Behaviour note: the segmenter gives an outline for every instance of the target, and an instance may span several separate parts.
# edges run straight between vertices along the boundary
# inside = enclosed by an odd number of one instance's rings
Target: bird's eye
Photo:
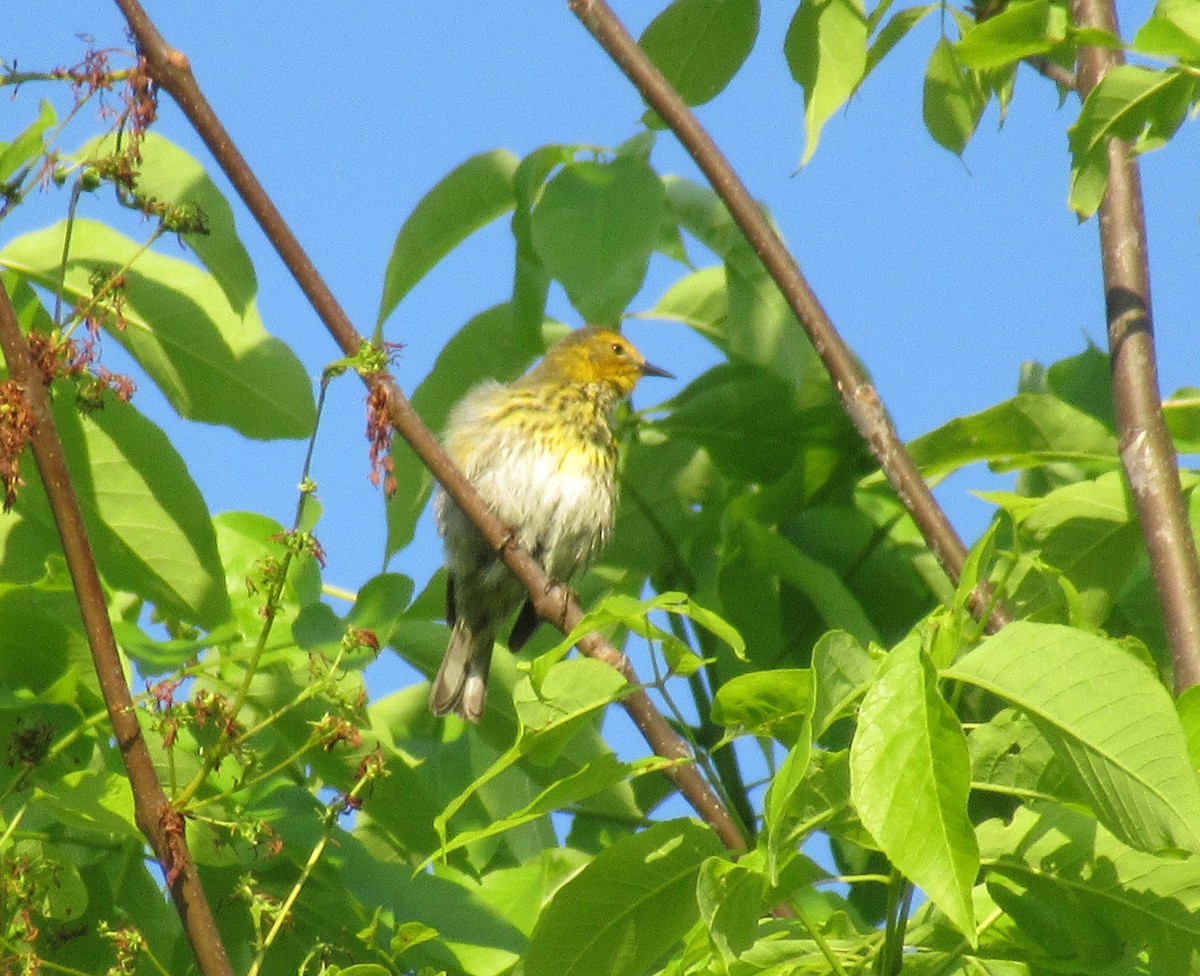
[[[625,353],[625,349],[623,345],[619,343],[613,343],[611,348],[614,354],[618,356],[623,356]]]

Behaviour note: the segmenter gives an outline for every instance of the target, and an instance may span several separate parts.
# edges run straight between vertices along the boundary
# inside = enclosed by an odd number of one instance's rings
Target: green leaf
[[[727,519],[729,540],[736,552],[760,569],[793,586],[811,600],[828,628],[845,630],[862,642],[879,641],[879,636],[864,607],[833,567],[807,554],[782,535],[771,531],[749,516],[733,516]]]
[[[945,672],[946,676],[987,689],[1027,714],[1066,764],[1101,822],[1122,841],[1137,849],[1155,852],[1169,849],[1200,850],[1200,839],[1193,825],[1200,823],[1200,786],[1188,760],[1186,740],[1169,694],[1146,665],[1112,640],[1059,625],[1016,622],[1003,629]]]
[[[939,4],[933,3],[924,5],[904,8],[893,15],[872,41],[868,49],[863,75],[863,81],[893,48],[901,40],[926,16],[932,11],[941,8]],[[874,26],[875,14],[884,10],[886,4],[878,4],[870,19],[870,26]]]
[[[145,134],[140,144],[141,162],[137,165],[137,193],[164,203],[197,205],[202,212],[209,233],[191,233],[179,235],[219,283],[233,311],[243,315],[249,313],[257,290],[256,276],[252,262],[237,234],[233,212],[226,198],[196,159],[180,147],[152,131]],[[78,159],[94,159],[114,153],[117,149],[116,137],[109,135],[88,142],[76,155]]]
[[[609,630],[615,625],[620,625],[650,641],[658,641],[664,645],[664,653],[679,660],[694,656],[685,643],[652,623],[649,614],[659,611],[686,617],[728,645],[736,657],[745,661],[745,642],[735,627],[714,612],[702,606],[684,593],[669,591],[644,600],[639,600],[626,594],[616,593],[607,596],[586,613],[579,623],[557,646],[534,663],[531,674],[535,682],[542,679],[550,665],[560,659],[585,635],[594,630]]]
[[[10,142],[0,144],[0,183],[4,183],[20,168],[32,162],[43,150],[44,146],[43,135],[58,120],[52,104],[44,99],[39,102],[38,118]]]
[[[719,264],[687,274],[673,283],[646,316],[658,319],[675,320],[687,325],[718,346],[723,347],[726,336],[726,320],[728,313],[728,301],[725,268]]]
[[[1066,802],[1079,802],[1079,792],[1064,765],[1028,717],[1010,708],[1004,708],[987,722],[975,727],[968,736],[973,778],[1000,790],[1027,798],[1051,798]]]
[[[863,824],[896,867],[919,887],[973,945],[976,937],[971,893],[979,866],[979,854],[967,807],[970,784],[970,766],[965,736],[954,712],[939,694],[935,669],[921,650],[919,639],[910,638],[893,649],[881,664],[875,684],[868,691],[859,710],[858,727],[850,752],[852,798]]]
[[[760,269],[750,275],[742,275],[731,261],[727,274],[728,300],[728,326],[727,351],[731,357],[743,359],[769,370],[786,380],[796,391],[795,405],[804,411],[837,400],[831,382],[812,345],[774,281]]]
[[[675,0],[653,19],[639,39],[639,44],[686,103],[693,106],[707,102],[723,90],[744,62],[753,47],[759,28],[759,0]]]
[[[1171,56],[1193,63],[1200,62],[1200,8],[1191,0],[1159,0],[1150,19],[1146,21],[1136,34],[1132,43],[1133,50],[1144,53]]]
[[[839,718],[850,712],[852,704],[860,698],[870,686],[876,672],[876,662],[859,642],[849,633],[834,630],[824,635],[812,649],[812,669],[815,681],[813,724],[815,734],[819,737]]]
[[[1177,453],[1200,453],[1200,388],[1186,387],[1177,391],[1163,403],[1163,414],[1169,431],[1176,444]]]
[[[80,674],[92,675],[90,654],[74,591],[60,558],[56,557],[62,573],[27,586],[0,585],[0,687],[11,689],[26,688],[37,693],[55,684],[73,668]],[[31,653],[30,635],[37,635],[36,653]]]
[[[709,187],[684,178],[669,175],[662,178],[670,210],[676,222],[741,275],[747,277],[765,276],[765,271],[758,257],[749,244],[717,194]]]
[[[512,231],[516,246],[514,278],[511,302],[515,329],[522,340],[531,341],[536,337],[544,319],[551,275],[538,253],[533,238],[533,209],[542,193],[545,181],[557,167],[570,163],[588,147],[566,144],[551,144],[537,148],[522,159],[514,175],[515,206],[512,221]]]
[[[211,629],[229,618],[230,608],[210,514],[183,461],[162,431],[132,406],[110,398],[104,408],[81,418],[74,400],[72,387],[61,380],[55,387],[54,416],[97,565],[109,586],[134,593],[158,607],[164,616]],[[18,512],[47,526],[54,522],[40,481],[31,467],[27,484],[18,501]]]
[[[974,415],[958,418],[910,443],[909,452],[928,478],[938,478],[971,463],[985,460],[996,470],[1004,471],[1063,461],[1111,466],[1118,460],[1118,448],[1115,435],[1104,423],[1051,395],[1025,393]]]
[[[1070,918],[1090,913],[1092,924],[1109,928],[1121,937],[1126,958],[1149,954],[1149,972],[1157,974],[1195,973],[1195,959],[1200,952],[1200,859],[1159,858],[1124,845],[1083,813],[1041,803],[1033,808],[1019,807],[1008,824],[993,820],[980,824],[979,835],[984,865],[990,878],[997,874],[1017,882],[1031,893],[1024,906],[1031,911],[1035,897],[1057,922],[1054,947],[1061,951],[1073,948],[1089,955],[1102,954],[1106,940],[1102,931],[1091,935],[1085,930],[1068,927]],[[1113,971],[1099,965],[1087,972]]]
[[[1066,485],[1036,499],[1013,494],[981,493],[982,497],[995,502],[1010,514],[1020,527],[1022,538],[1030,540],[1038,547],[1041,559],[1063,571],[1077,590],[1085,620],[1098,628],[1104,621],[1127,581],[1144,557],[1140,531],[1122,471],[1110,471],[1094,479]],[[1191,488],[1195,479],[1185,478],[1185,488]]]
[[[1067,11],[1063,5],[1044,0],[1010,3],[997,14],[970,27],[954,47],[959,63],[973,70],[986,70],[1008,66],[1028,57],[1046,53],[1066,40],[1068,27]]]
[[[805,110],[805,149],[800,165],[806,164],[815,153],[823,126],[859,86],[866,72],[868,28],[861,0],[802,0],[789,26],[784,43],[784,51],[792,76],[804,90]]]
[[[1069,145],[1076,160],[1103,152],[1110,137],[1139,142],[1139,148],[1154,148],[1166,142],[1182,122],[1196,87],[1196,78],[1188,73],[1172,69],[1158,70],[1132,65],[1120,65],[1108,71],[1087,97],[1077,121],[1069,131]]]
[[[792,835],[803,803],[808,800],[808,773],[812,752],[812,721],[807,720],[795,742],[773,777],[763,802],[764,839],[766,844],[768,877],[772,884],[778,883],[781,868],[795,851],[795,840]]]
[[[573,305],[589,323],[614,324],[641,287],[662,226],[665,199],[661,180],[644,160],[634,156],[620,156],[608,162],[585,161],[568,163],[548,182],[532,216],[532,241],[537,254],[551,275],[561,283]]]
[[[452,852],[513,829],[556,811],[566,809],[613,786],[649,772],[660,773],[671,763],[656,757],[638,760],[628,764],[618,761],[614,754],[599,754],[572,775],[554,782],[521,808],[501,816],[478,828],[459,831],[438,848],[434,856],[443,857]]]
[[[976,76],[960,62],[951,43],[943,36],[937,41],[928,63],[924,86],[923,116],[927,129],[936,142],[957,155],[961,155],[974,133],[987,102],[987,95]]]
[[[729,475],[746,481],[769,482],[782,476],[789,467],[802,433],[800,415],[792,406],[794,395],[791,385],[765,368],[746,363],[722,363],[700,376],[672,399],[670,412],[660,423],[672,436],[685,438],[707,449],[719,467]]]
[[[674,946],[699,917],[694,892],[702,863],[721,852],[713,831],[689,820],[659,822],[602,850],[591,863],[560,888],[537,921],[524,962],[524,976],[633,976],[644,972]]]
[[[383,324],[406,294],[445,256],[472,233],[514,208],[515,196],[513,181],[518,164],[518,158],[506,150],[494,150],[471,157],[442,178],[419,202],[400,229],[386,268],[376,328],[377,336],[381,332]]]
[[[1077,122],[1069,129],[1069,145],[1072,156],[1072,176],[1069,204],[1083,219],[1098,209],[1107,181],[1108,167],[1107,144],[1112,137],[1134,142],[1136,151],[1147,151],[1165,145],[1181,124],[1196,93],[1198,79],[1190,73],[1176,69],[1157,70],[1133,65],[1120,65],[1109,70],[1089,94],[1082,107]]]
[[[1175,703],[1186,737],[1189,758],[1194,768],[1200,768],[1200,685],[1193,685],[1180,694]]]
[[[806,727],[811,732],[812,698],[812,675],[808,669],[781,669],[751,672],[737,676],[722,684],[713,698],[711,713],[712,721],[732,732],[773,737],[791,747],[802,741]]]
[[[121,292],[123,329],[105,318],[104,327],[139,362],[179,414],[185,418],[226,425],[249,437],[258,439],[307,437],[316,418],[311,384],[303,365],[283,342],[267,335],[252,304],[243,315],[234,311],[217,280],[187,262],[148,251],[107,226],[87,220],[74,221],[63,294],[70,303],[80,304],[92,298],[91,274],[98,269],[110,274],[129,265]],[[0,253],[0,262],[52,291],[58,292],[65,221],[52,228],[28,234],[9,243]]]
[[[763,876],[743,864],[734,864],[724,857],[711,857],[704,862],[700,870],[696,898],[702,920],[707,928],[710,939],[719,956],[728,963],[735,960],[754,943],[762,908],[763,893],[765,885]]]

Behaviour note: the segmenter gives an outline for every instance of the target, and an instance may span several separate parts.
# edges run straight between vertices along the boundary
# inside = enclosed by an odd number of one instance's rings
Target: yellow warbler
[[[644,375],[671,377],[670,373],[651,365],[620,333],[589,326],[573,332],[553,346],[529,372],[509,385],[488,381],[470,390],[452,411],[444,440],[446,449],[496,516],[511,529],[516,541],[537,559],[551,579],[565,583],[589,564],[606,545],[615,518],[617,448],[612,429],[612,411]],[[435,511],[444,542],[447,573],[447,620],[452,629],[449,645],[431,689],[430,708],[438,716],[453,712],[474,723],[481,718],[486,698],[488,673],[497,629],[520,607],[509,641],[510,650],[517,651],[532,634],[539,622],[525,590],[453,502],[439,491]]]

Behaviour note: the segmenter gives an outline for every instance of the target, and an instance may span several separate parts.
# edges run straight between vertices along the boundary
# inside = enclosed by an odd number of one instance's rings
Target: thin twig
[[[233,971],[186,843],[182,816],[173,808],[160,783],[140,727],[108,615],[106,601],[51,410],[50,397],[21,330],[9,294],[0,281],[0,345],[11,377],[22,389],[24,402],[35,422],[30,444],[55,520],[74,587],[95,668],[118,750],[124,763],[133,793],[136,824],[146,837],[165,874],[171,894],[203,976],[232,976]]]
[[[707,178],[805,330],[835,385],[849,418],[868,445],[905,509],[909,512],[933,554],[953,582],[957,583],[967,551],[900,439],[892,421],[872,384],[839,334],[787,248],[707,131],[641,48],[604,0],[568,0],[568,6],[671,130]],[[988,630],[996,630],[1010,619],[1007,609],[994,605],[987,620]],[[972,596],[972,611],[984,614],[989,601],[983,584]]]
[[[279,254],[340,349],[351,358],[359,353],[363,340],[233,142],[196,82],[185,54],[168,45],[137,0],[116,0],[156,83],[177,102]],[[511,540],[511,532],[489,511],[422,421],[389,375],[379,372],[361,374],[369,388],[384,390],[390,420],[396,430],[529,592],[532,604],[541,618],[568,634],[583,617],[575,598],[552,584],[538,563]],[[694,758],[685,741],[670,726],[647,695],[627,657],[594,632],[578,641],[579,651],[613,666],[636,689],[620,702],[657,756],[675,760],[664,772],[730,851],[744,851],[747,844],[736,822],[694,764]]]
[[[1175,450],[1163,419],[1153,336],[1146,228],[1138,162],[1127,142],[1113,138],[1108,143],[1109,178],[1098,214],[1115,412],[1122,460],[1142,529],[1172,657],[1177,693],[1200,682],[1200,565],[1182,494]],[[1084,100],[1110,68],[1124,63],[1119,48],[1081,47],[1078,53],[1079,97]],[[1116,13],[1111,0],[1072,0],[1071,11],[1075,26],[1118,34]]]

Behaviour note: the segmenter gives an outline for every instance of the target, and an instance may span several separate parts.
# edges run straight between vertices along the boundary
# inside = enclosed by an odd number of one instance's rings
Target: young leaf
[[[656,757],[638,760],[628,764],[619,762],[611,753],[602,753],[571,775],[553,782],[523,807],[492,820],[480,827],[457,832],[436,850],[432,857],[441,858],[454,851],[515,828],[556,811],[565,809],[613,786],[649,772],[660,773],[670,762]]]
[[[604,849],[591,863],[560,888],[539,918],[524,960],[524,976],[633,976],[647,971],[649,966],[670,950],[698,918],[695,890],[701,865],[707,858],[720,855],[720,844],[710,829],[689,820],[659,822]]]
[[[772,884],[777,884],[781,867],[795,850],[795,842],[791,834],[796,824],[796,809],[802,798],[806,798],[807,777],[812,751],[812,721],[804,722],[801,733],[772,778],[763,803],[764,838],[766,847],[768,878]]]
[[[751,672],[736,676],[723,684],[712,699],[711,720],[733,732],[773,737],[791,747],[803,742],[806,735],[811,738],[812,693],[812,675],[808,669],[782,669]]]
[[[714,265],[688,274],[674,282],[646,315],[650,317],[679,321],[687,325],[722,349],[726,341],[726,320],[728,313],[725,267]]]
[[[308,436],[316,417],[310,381],[302,364],[285,344],[267,334],[252,303],[243,315],[234,310],[217,280],[191,264],[150,251],[101,223],[78,219],[73,222],[63,298],[79,306],[93,299],[92,273],[112,273],[128,266],[123,274],[118,322],[102,315],[104,328],[135,357],[182,417],[231,427],[248,437],[262,439]],[[20,237],[0,251],[0,264],[15,269],[51,291],[59,290],[65,221],[56,226]]]
[[[1186,740],[1170,695],[1146,665],[1112,640],[1065,626],[1019,622],[1010,625],[954,664],[944,675],[987,689],[1027,714],[1066,764],[1101,822],[1127,845],[1153,853],[1170,848],[1200,852],[1200,838],[1194,825],[1200,822],[1200,786],[1188,760]]]
[[[675,0],[653,19],[639,39],[639,44],[687,104],[694,106],[707,102],[724,89],[748,56],[757,36],[759,24],[759,0]]]
[[[516,202],[513,180],[518,164],[518,158],[506,150],[494,150],[471,157],[442,178],[421,200],[405,220],[397,236],[385,273],[376,329],[377,334],[403,297],[445,256],[472,233],[513,208]]]
[[[861,0],[802,0],[789,26],[785,39],[784,50],[792,76],[804,90],[805,110],[805,148],[800,165],[807,163],[816,151],[822,127],[860,85],[866,71],[868,27]]]
[[[896,867],[919,887],[973,945],[976,937],[971,893],[980,862],[973,827],[967,814],[970,768],[965,735],[954,713],[939,693],[936,675],[917,638],[909,638],[893,649],[881,664],[874,686],[868,691],[859,710],[858,727],[851,748],[851,795],[863,824]]]

